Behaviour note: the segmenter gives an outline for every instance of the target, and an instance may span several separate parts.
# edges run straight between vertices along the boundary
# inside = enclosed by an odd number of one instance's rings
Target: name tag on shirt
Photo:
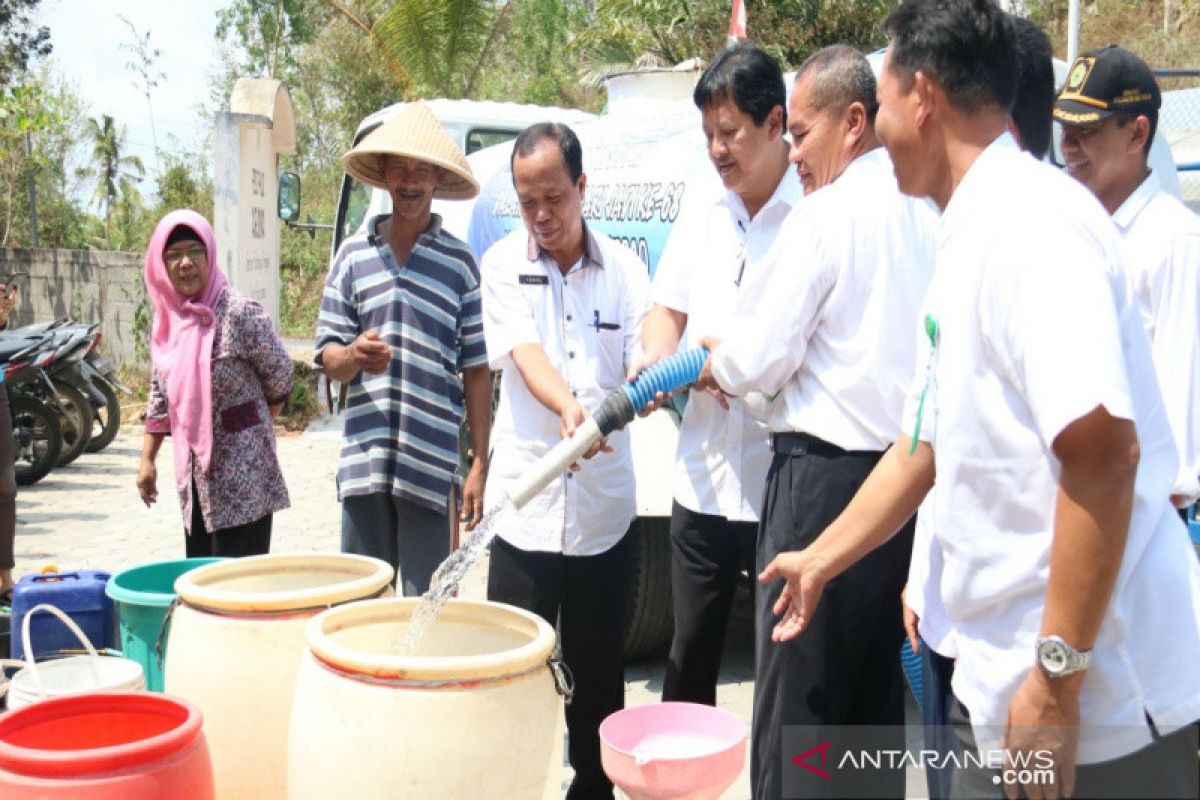
[[[548,285],[548,276],[535,274],[519,274],[519,285]]]

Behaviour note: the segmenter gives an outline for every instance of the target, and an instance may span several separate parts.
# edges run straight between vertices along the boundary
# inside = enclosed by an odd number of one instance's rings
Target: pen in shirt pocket
[[[603,330],[607,330],[611,331],[620,329],[620,325],[616,323],[602,322],[600,320],[600,315],[599,311],[594,309],[594,320],[592,326],[598,331]]]

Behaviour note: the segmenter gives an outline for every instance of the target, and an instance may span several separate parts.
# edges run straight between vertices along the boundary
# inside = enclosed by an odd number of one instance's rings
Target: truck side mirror
[[[299,176],[290,172],[283,172],[279,177],[277,208],[278,217],[286,222],[291,223],[299,219],[301,196],[301,184]]]

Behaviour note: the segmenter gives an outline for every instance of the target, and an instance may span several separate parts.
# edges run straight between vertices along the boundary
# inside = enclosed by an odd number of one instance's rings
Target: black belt
[[[865,450],[847,450],[810,434],[802,432],[788,432],[784,433],[772,433],[771,438],[771,445],[774,453],[785,455],[800,455],[811,454],[825,457],[852,456],[878,456],[881,451]]]

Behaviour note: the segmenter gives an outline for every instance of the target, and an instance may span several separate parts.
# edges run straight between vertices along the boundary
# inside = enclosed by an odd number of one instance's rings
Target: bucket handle
[[[26,614],[22,622],[22,642],[27,660],[27,667],[32,677],[38,695],[44,697],[43,687],[31,644],[30,631],[30,619],[36,611],[47,611],[57,617],[77,638],[86,649],[91,657],[89,662],[97,687],[101,682],[98,669],[99,661],[99,655],[90,640],[80,627],[68,616],[58,608],[50,604],[40,604],[30,609]]]
[[[556,690],[564,699],[564,705],[570,705],[573,699],[575,688],[573,675],[565,662],[553,656],[547,660],[547,664],[555,683]]]
[[[162,671],[164,660],[164,647],[169,630],[171,620],[175,611],[183,602],[180,597],[175,596],[169,606],[162,621],[155,645],[155,651],[158,669]]]

